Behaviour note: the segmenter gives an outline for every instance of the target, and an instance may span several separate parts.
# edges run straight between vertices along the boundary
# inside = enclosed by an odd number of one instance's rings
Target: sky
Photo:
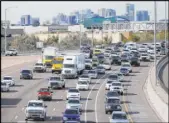
[[[89,2],[91,1],[78,1],[80,2],[74,1],[69,2],[65,1],[66,2],[56,1],[57,2],[51,1],[42,2],[36,1],[37,2],[29,1],[25,1],[19,2],[21,1],[15,1],[7,2],[3,1],[5,2],[1,2],[1,19],[4,20],[5,20],[5,9],[9,7],[18,7],[16,8],[12,8],[7,10],[7,20],[10,20],[11,23],[16,23],[21,20],[20,19],[22,15],[26,15],[28,14],[32,16],[33,17],[39,17],[41,23],[45,21],[46,20],[52,21],[52,18],[58,14],[59,13],[64,13],[68,15],[69,14],[73,11],[78,10],[86,9],[90,9],[94,12],[97,13],[99,8],[108,8],[115,9],[117,15],[124,15],[126,12],[126,3],[136,4],[135,5],[135,11],[140,10],[148,10],[150,14],[150,19],[153,20],[154,16],[154,1],[141,1],[135,2],[125,1],[127,2],[122,1],[116,2],[118,1],[98,1],[100,2],[95,1]],[[165,19],[165,1],[158,1],[157,4],[157,20],[161,19]],[[167,16],[168,14],[168,3],[167,1]]]

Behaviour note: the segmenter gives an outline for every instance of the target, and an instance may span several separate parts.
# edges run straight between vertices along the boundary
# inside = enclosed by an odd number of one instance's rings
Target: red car
[[[53,92],[48,88],[41,88],[38,92],[38,100],[42,99],[43,100],[52,100],[52,94]]]

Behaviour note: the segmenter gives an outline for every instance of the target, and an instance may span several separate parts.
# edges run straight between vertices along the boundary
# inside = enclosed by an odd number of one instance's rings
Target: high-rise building
[[[59,24],[62,23],[68,23],[68,20],[67,16],[62,13],[59,13],[56,18],[57,18],[57,20]]]
[[[106,17],[115,17],[116,15],[116,11],[112,9],[106,9]]]
[[[32,18],[32,25],[35,26],[39,26],[40,24],[40,19],[38,18]]]
[[[31,25],[31,16],[29,15],[25,15],[21,16],[21,25],[23,26],[27,26]]]
[[[98,10],[98,15],[102,17],[106,17],[106,9],[104,8],[102,8]]]
[[[127,16],[130,21],[134,21],[135,19],[135,8],[134,4],[126,4],[126,12]]]
[[[77,24],[76,20],[76,16],[75,15],[72,15],[68,16],[68,24],[73,25]]]
[[[150,19],[148,12],[149,11],[141,10],[139,11],[137,11],[136,14],[136,20],[139,21],[149,21]]]

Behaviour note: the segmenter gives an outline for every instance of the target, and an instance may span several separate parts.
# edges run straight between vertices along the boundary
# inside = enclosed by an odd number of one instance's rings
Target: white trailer
[[[79,74],[83,74],[82,73],[85,68],[85,55],[83,53],[79,53],[79,54],[66,55],[64,58],[63,64],[62,75],[62,76],[66,78],[68,77],[68,78],[70,77],[77,78]]]

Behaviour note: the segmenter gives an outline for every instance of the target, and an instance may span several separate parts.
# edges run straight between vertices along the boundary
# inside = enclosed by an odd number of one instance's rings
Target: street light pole
[[[7,19],[7,10],[11,8],[17,8],[17,6],[11,6],[13,7],[9,7],[5,9],[5,52],[6,54],[7,44],[7,38],[6,40],[7,32],[7,21],[6,23]]]
[[[167,55],[167,3],[166,5],[167,1],[165,1],[165,51]]]
[[[155,70],[154,68],[155,80],[157,86],[157,82],[156,71],[156,24],[157,18],[156,5],[156,1],[154,1],[154,66]]]

